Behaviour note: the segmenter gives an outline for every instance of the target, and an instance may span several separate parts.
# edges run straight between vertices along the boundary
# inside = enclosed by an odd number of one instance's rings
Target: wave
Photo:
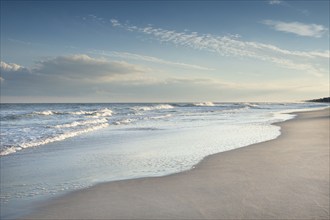
[[[205,106],[214,106],[216,105],[212,102],[201,102],[197,103],[180,103],[174,104],[175,106],[182,107],[194,107],[198,106],[196,107]]]
[[[33,112],[33,114],[40,115],[53,115],[57,113],[59,113],[54,111],[48,110],[45,111],[37,112]]]
[[[247,106],[253,108],[259,108],[261,107],[257,104],[251,103],[243,103],[244,106]]]
[[[11,115],[5,116],[2,118],[7,119],[17,119],[25,117],[29,117],[37,115],[42,116],[61,115],[82,115],[99,117],[103,117],[112,116],[113,112],[112,110],[107,108],[105,108],[101,109],[92,111],[84,111],[82,110],[73,112],[57,111],[50,110],[40,111],[35,111],[31,113],[22,114],[18,115]]]
[[[34,112],[31,114],[42,115],[46,115],[44,116],[53,115],[62,115],[66,114],[77,115],[97,116],[104,116],[102,117],[110,116],[114,113],[113,112],[111,109],[105,108],[103,109],[91,111],[83,111],[83,110],[72,112],[62,112],[47,110],[39,112]]]
[[[66,113],[62,112],[59,112],[50,110],[47,110],[43,111],[36,111],[28,113],[15,114],[11,114],[1,117],[2,120],[16,120],[21,119],[28,118],[36,116],[43,116],[58,115],[62,115]]]
[[[167,104],[159,104],[161,105],[147,106],[136,106],[132,108],[133,110],[138,111],[148,111],[157,110],[166,109],[170,109],[174,108],[174,106]]]
[[[8,115],[4,116],[1,117],[1,120],[16,120],[28,118],[36,116],[48,116],[58,114],[64,114],[62,113],[49,110],[46,111],[35,112],[29,113],[13,114]]]
[[[113,112],[111,109],[106,108],[102,109],[93,111],[83,111],[69,112],[69,114],[76,115],[84,115],[92,117],[95,116],[93,117],[98,117],[102,116],[100,117],[112,116]]]
[[[95,124],[106,123],[107,121],[108,120],[104,118],[102,119],[91,120],[85,121],[77,121],[70,123],[60,125],[52,126],[55,128],[68,128],[80,126],[87,125]]]
[[[108,116],[112,116],[113,112],[113,111],[107,108],[103,109],[102,109],[96,112],[95,115],[96,116],[100,116],[104,117]]]
[[[23,149],[28,148],[34,147],[50,143],[52,142],[61,141],[68,138],[74,137],[78,135],[97,130],[109,126],[109,124],[108,123],[104,123],[95,126],[75,131],[68,132],[63,134],[61,134],[43,139],[30,142],[23,143],[16,146],[10,146],[0,151],[0,156],[4,156],[18,151]]]
[[[113,122],[114,125],[122,125],[125,124],[123,125],[130,124],[132,122],[137,121],[134,119],[124,119],[122,120]]]
[[[16,152],[22,149],[21,147],[17,147],[11,146],[12,147],[7,147],[3,150],[0,151],[0,156],[3,156],[11,154]]]
[[[127,125],[138,120],[155,120],[159,119],[168,118],[172,116],[171,114],[167,114],[165,115],[153,116],[145,117],[137,119],[127,118],[129,119],[123,119],[113,122],[114,125]]]
[[[216,105],[212,102],[201,102],[199,103],[195,103],[192,105],[197,106],[214,106]]]

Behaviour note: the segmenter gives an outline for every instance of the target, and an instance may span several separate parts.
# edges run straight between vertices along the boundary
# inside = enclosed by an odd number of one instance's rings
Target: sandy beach
[[[36,211],[23,219],[329,219],[329,109],[325,110],[299,113],[295,119],[278,124],[281,128],[282,135],[277,139],[226,152],[221,153],[207,157],[192,170],[163,177],[145,178],[104,183],[90,188],[69,194],[46,203]]]

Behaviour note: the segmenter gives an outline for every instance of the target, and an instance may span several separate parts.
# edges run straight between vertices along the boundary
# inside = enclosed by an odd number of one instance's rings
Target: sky
[[[202,101],[225,102],[292,102],[329,96],[329,1],[284,1],[280,0],[250,1],[101,1],[5,1],[1,0],[1,71],[0,78],[2,103],[41,102],[117,102],[198,102]]]

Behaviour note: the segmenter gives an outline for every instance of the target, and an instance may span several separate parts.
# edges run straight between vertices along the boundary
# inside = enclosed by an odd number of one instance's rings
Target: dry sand
[[[25,219],[154,219],[329,219],[329,109],[319,111],[300,113],[296,119],[279,124],[282,128],[282,135],[274,140],[210,156],[203,160],[195,169],[185,172],[164,177],[146,178],[105,183],[58,198],[45,205]]]

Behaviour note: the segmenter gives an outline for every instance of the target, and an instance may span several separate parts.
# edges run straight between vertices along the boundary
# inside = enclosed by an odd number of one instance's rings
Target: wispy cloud
[[[283,3],[282,1],[278,0],[271,0],[267,2],[271,5],[279,5]]]
[[[9,41],[16,43],[27,45],[31,45],[33,43],[25,41],[11,38],[8,38]]]
[[[111,22],[114,27],[119,27],[129,31],[134,31],[151,36],[159,41],[200,50],[204,50],[216,53],[223,56],[232,56],[254,58],[259,60],[271,62],[280,65],[281,67],[298,70],[302,70],[318,76],[325,74],[323,70],[314,64],[315,59],[324,58],[329,58],[329,51],[294,51],[283,49],[273,45],[256,42],[246,41],[241,40],[240,37],[233,35],[217,36],[209,34],[200,34],[196,32],[178,32],[174,30],[169,30],[160,28],[156,28],[152,26],[140,27],[120,23],[118,20],[112,19]]]
[[[101,17],[99,17],[93,14],[89,14],[89,15],[82,17],[82,20],[87,21],[98,23],[99,23],[103,24],[107,22]]]
[[[270,5],[276,6],[280,6],[292,9],[292,10],[297,11],[305,15],[309,15],[310,14],[308,10],[307,9],[303,9],[295,7],[290,4],[286,1],[280,0],[269,0],[268,3]]]
[[[120,26],[122,25],[118,22],[119,21],[115,19],[111,19],[110,21],[114,27],[119,26]]]
[[[137,60],[150,62],[173,66],[190,69],[203,70],[210,71],[215,70],[214,68],[210,68],[198,65],[188,64],[180,62],[175,62],[158,58],[157,57],[149,56],[138,54],[126,52],[108,51],[107,51],[94,50],[89,53],[96,54],[97,54],[105,56],[116,57],[126,59]]]
[[[328,29],[322,25],[314,24],[308,24],[297,22],[287,22],[268,20],[263,20],[262,23],[269,26],[275,30],[284,32],[291,33],[301,36],[314,37],[319,38],[323,36],[327,31]]]

